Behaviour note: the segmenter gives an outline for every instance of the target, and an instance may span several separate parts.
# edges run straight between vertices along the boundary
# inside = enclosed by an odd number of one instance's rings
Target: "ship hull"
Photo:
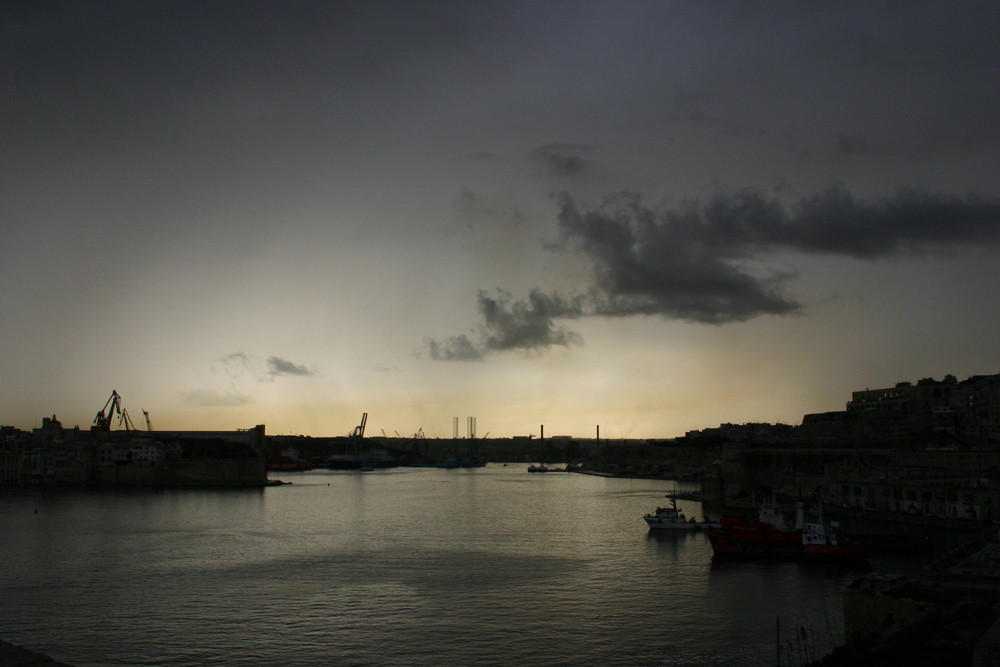
[[[693,522],[680,520],[662,519],[652,516],[644,517],[650,529],[661,530],[694,531],[704,531],[719,528],[719,524],[706,522]]]
[[[767,530],[736,532],[724,526],[722,530],[709,531],[709,539],[715,556],[730,557],[789,560],[846,561],[855,561],[867,559],[872,551],[868,546],[860,544],[803,544],[801,532],[791,531],[783,533],[775,530]]]

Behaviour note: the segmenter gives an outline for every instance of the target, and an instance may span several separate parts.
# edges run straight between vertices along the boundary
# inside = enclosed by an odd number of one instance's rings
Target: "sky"
[[[65,426],[87,429],[114,389],[135,423],[165,430],[231,430],[265,424],[268,434],[345,435],[368,413],[367,434],[441,437],[468,436],[468,416],[476,417],[476,437],[563,435],[610,438],[668,438],[722,423],[801,422],[803,414],[843,409],[853,391],[951,374],[959,378],[1000,372],[1000,47],[1000,4],[985,2],[277,2],[12,2],[0,7],[0,239],[0,422],[29,430],[54,413]]]

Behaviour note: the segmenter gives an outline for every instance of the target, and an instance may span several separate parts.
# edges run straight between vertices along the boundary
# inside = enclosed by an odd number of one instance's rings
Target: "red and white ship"
[[[872,549],[867,545],[848,541],[844,537],[837,522],[823,523],[821,514],[816,522],[804,522],[802,502],[796,505],[796,517],[794,525],[788,525],[774,503],[765,503],[759,506],[757,520],[747,520],[734,517],[723,517],[720,521],[721,527],[708,533],[715,555],[728,556],[815,560],[862,560],[868,558]]]

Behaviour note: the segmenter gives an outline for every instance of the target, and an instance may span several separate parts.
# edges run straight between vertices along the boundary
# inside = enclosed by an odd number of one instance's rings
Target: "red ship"
[[[802,503],[797,504],[795,525],[788,525],[774,503],[766,503],[759,506],[757,520],[747,520],[734,517],[724,517],[720,519],[721,529],[709,531],[710,542],[716,555],[727,556],[814,560],[864,560],[871,554],[871,548],[866,545],[845,540],[837,522],[823,523],[821,515],[817,522],[804,522]]]
[[[312,470],[312,463],[307,459],[301,458],[298,451],[294,449],[286,449],[268,458],[265,462],[265,468],[269,471],[307,471]]]

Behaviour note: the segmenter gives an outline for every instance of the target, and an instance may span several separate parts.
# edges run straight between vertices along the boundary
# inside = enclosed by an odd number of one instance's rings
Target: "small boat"
[[[535,465],[533,464],[528,467],[528,472],[533,473],[543,473],[548,472],[549,469],[543,464]]]
[[[720,524],[706,519],[698,523],[694,517],[689,519],[677,509],[676,498],[671,497],[671,507],[658,507],[654,513],[644,515],[644,519],[647,523],[650,529],[665,530],[707,530],[720,528]]]
[[[720,521],[721,529],[709,531],[709,539],[715,555],[766,558],[814,560],[865,560],[871,553],[870,546],[845,539],[837,522],[823,523],[821,514],[816,522],[804,522],[802,502],[797,504],[795,525],[789,526],[773,503],[764,503],[758,509],[757,520],[749,520],[733,517],[723,517]]]

